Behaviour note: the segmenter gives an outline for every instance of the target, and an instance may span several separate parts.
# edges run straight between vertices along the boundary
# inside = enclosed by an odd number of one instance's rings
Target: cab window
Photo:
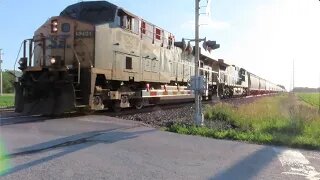
[[[132,16],[128,14],[122,10],[119,10],[117,16],[118,25],[122,28],[128,30],[137,34],[139,34],[139,22],[138,18]]]

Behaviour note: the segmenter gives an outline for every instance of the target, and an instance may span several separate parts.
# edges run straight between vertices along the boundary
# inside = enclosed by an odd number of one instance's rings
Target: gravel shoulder
[[[189,103],[185,105],[186,106],[176,108],[166,109],[168,108],[163,108],[160,106],[154,106],[150,112],[144,113],[140,113],[125,115],[118,115],[115,117],[127,120],[131,120],[135,121],[142,122],[156,128],[165,127],[172,125],[174,123],[179,123],[192,124],[194,121],[195,106],[191,103]],[[242,98],[226,99],[222,100],[216,99],[210,102],[207,102],[202,106],[204,110],[207,106],[211,106],[221,102],[227,103],[231,104],[235,106],[239,106],[242,104],[246,104],[251,103],[258,99],[262,98],[264,96],[260,96],[258,97]],[[217,127],[224,126],[223,122],[221,122],[217,121],[216,123]]]

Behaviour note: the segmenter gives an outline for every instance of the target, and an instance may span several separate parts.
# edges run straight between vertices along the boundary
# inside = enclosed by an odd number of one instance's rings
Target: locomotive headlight
[[[17,62],[21,65],[24,63],[22,59],[21,59]]]
[[[56,33],[58,30],[58,21],[56,20],[52,20],[51,23],[51,31],[52,33]]]
[[[56,60],[53,56],[50,60],[51,65],[52,64],[55,64],[56,62]]]
[[[52,25],[57,26],[58,24],[59,23],[55,20],[53,20],[52,23]]]
[[[52,32],[57,32],[58,30],[58,28],[57,27],[53,27],[52,30]]]

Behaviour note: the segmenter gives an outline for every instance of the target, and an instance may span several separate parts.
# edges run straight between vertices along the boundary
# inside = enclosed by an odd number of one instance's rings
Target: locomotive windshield
[[[114,21],[117,8],[117,6],[105,1],[93,1],[89,2],[82,2],[69,6],[60,13],[60,16],[68,17],[93,24],[102,24],[108,22],[112,22]]]

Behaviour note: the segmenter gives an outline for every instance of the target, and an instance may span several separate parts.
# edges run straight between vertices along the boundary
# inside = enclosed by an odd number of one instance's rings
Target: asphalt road
[[[11,157],[11,168],[9,172],[3,175],[0,179],[99,179],[233,179],[320,179],[320,153],[316,151],[309,151],[269,146],[264,146],[224,140],[218,140],[200,137],[182,135],[161,131],[141,125],[136,122],[122,120],[100,115],[102,116],[87,116],[61,119],[45,120],[35,116],[32,120],[37,119],[40,121],[24,123],[27,119],[14,118],[10,119],[1,118],[0,135]],[[13,125],[9,122],[19,122]]]

